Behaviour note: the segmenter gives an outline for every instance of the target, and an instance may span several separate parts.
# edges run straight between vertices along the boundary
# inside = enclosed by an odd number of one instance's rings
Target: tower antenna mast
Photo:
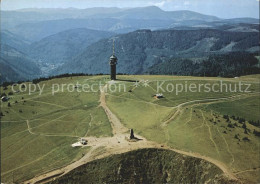
[[[115,55],[115,40],[113,38],[113,55]]]
[[[116,71],[117,57],[115,55],[115,39],[113,39],[113,54],[110,58],[110,65],[111,69],[110,76],[111,80],[116,80]]]

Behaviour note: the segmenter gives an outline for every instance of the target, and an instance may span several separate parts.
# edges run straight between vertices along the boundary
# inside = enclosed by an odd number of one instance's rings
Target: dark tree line
[[[42,81],[45,81],[57,78],[73,77],[76,76],[92,76],[92,74],[78,73],[73,73],[71,74],[68,73],[64,74],[54,76],[44,77],[43,77],[35,79],[32,80],[32,83],[36,84]],[[99,75],[104,75],[102,74],[96,74]]]
[[[53,79],[58,78],[70,77],[79,76],[92,76],[93,74],[77,73],[70,73],[72,74],[67,73],[66,74],[56,75],[55,76],[43,77],[35,79],[31,80],[33,81],[28,80],[24,81],[12,82],[14,81],[10,82],[3,82],[0,86],[4,86],[2,87],[7,88],[7,86],[12,85],[18,83],[16,84],[21,84],[25,82],[33,82],[34,84],[39,83],[39,82]],[[97,75],[106,75],[102,73],[98,73],[100,74],[94,74]]]
[[[232,119],[240,123],[241,125],[242,123],[242,128],[244,129],[244,133],[247,134],[251,132],[250,129],[247,128],[246,121],[244,118],[238,117],[237,117],[233,115],[229,117],[229,115],[223,115],[223,118],[227,120],[226,121],[230,124],[228,124],[228,127],[233,128],[235,127],[233,126],[237,126],[236,123],[234,125],[230,123],[230,119]],[[247,122],[252,125],[256,127],[259,127],[260,129],[260,121],[258,120],[259,121],[248,120]],[[253,132],[254,135],[259,137],[260,136],[260,132],[254,129]],[[238,139],[237,135],[234,137]]]
[[[260,132],[256,130],[254,130],[253,133],[254,135],[260,137]]]
[[[260,74],[260,68],[256,65],[258,65],[258,61],[255,56],[255,54],[248,53],[244,52],[231,52],[233,53],[211,55],[205,59],[201,61],[195,61],[191,59],[185,59],[181,58],[181,59],[174,58],[169,60],[165,62],[162,62],[153,66],[148,69],[148,74],[157,74],[176,75],[197,76],[218,77],[216,76],[225,77],[232,77],[253,74]]]
[[[244,124],[243,125],[242,127],[244,128],[246,120],[244,119],[246,118],[237,117],[233,115],[229,117],[228,115],[223,115],[223,118],[227,120],[228,122],[230,118],[234,120],[239,122],[240,124]],[[260,122],[258,119],[257,121],[251,120],[247,120],[248,123],[256,127],[259,127],[260,129]]]

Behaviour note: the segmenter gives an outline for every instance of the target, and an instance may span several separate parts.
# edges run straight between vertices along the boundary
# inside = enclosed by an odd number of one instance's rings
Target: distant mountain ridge
[[[204,21],[208,22],[221,20],[219,18],[190,11],[164,11],[157,7],[152,6],[150,7],[122,9],[116,8],[100,8],[78,9],[29,9],[13,11],[1,11],[1,22],[4,27],[14,33],[22,36],[31,41],[38,41],[43,38],[69,29],[84,28],[107,31],[113,31],[119,33],[124,33],[140,29],[157,29],[168,28],[175,23],[186,21]]]
[[[3,27],[11,32],[21,36],[32,42],[40,40],[48,36],[67,30],[72,29],[83,28],[120,33],[125,33],[134,31],[140,29],[149,29],[153,30],[173,28],[182,26],[205,27],[214,27],[227,24],[250,23],[250,24],[259,23],[259,19],[248,18],[226,19],[221,19],[214,16],[201,14],[196,12],[184,10],[174,11],[165,11],[155,6],[149,6],[151,7],[131,8],[99,8],[77,9],[73,8],[63,9],[27,9],[12,11],[1,11],[1,22]]]
[[[211,21],[215,21],[220,20],[218,17],[214,16],[206,15],[191,11],[186,10],[170,11],[165,11],[155,6],[151,6],[149,7],[131,8],[127,9],[123,9],[114,13],[108,14],[107,13],[103,14],[94,15],[91,17],[100,18],[107,18],[128,19],[147,19],[172,20],[178,21],[189,20],[198,20]]]
[[[47,37],[37,42],[32,43],[29,47],[29,55],[36,60],[40,60],[41,62],[50,63],[63,63],[72,57],[83,51],[86,47],[95,42],[101,39],[110,37],[115,34],[111,32],[100,31],[83,28],[77,28],[79,29],[74,29],[61,32]]]

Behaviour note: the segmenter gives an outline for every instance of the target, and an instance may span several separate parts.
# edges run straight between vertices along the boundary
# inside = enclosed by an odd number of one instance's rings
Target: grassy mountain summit
[[[86,180],[90,183],[107,181],[123,183],[132,181],[163,182],[178,182],[183,180],[194,183],[208,181],[226,183],[238,182],[253,183],[259,182],[258,172],[259,168],[259,120],[259,75],[244,76],[239,78],[196,77],[170,76],[127,75],[120,75],[116,84],[125,85],[126,91],[102,91],[78,92],[84,84],[96,86],[100,82],[109,89],[110,81],[108,76],[78,76],[59,78],[54,78],[50,80],[41,81],[36,85],[45,86],[40,96],[38,89],[30,95],[28,87],[11,95],[12,86],[1,87],[1,91],[11,97],[8,102],[3,102],[1,110],[1,177],[3,182],[9,182],[14,181],[20,183],[26,181],[30,183],[51,181],[56,178],[53,183],[75,182],[80,183]],[[220,81],[233,88],[240,82],[244,84],[250,84],[250,92],[233,91],[212,92],[200,92],[184,91],[178,94],[170,91],[163,92],[163,98],[159,99],[152,96],[157,93],[157,83],[162,81],[166,85],[194,85],[219,84]],[[130,127],[134,129],[136,137],[141,140],[132,142],[128,140]],[[88,141],[87,145],[80,147],[72,147],[72,143],[78,143],[81,137]],[[52,93],[53,85],[65,85],[64,89]],[[14,90],[19,90],[20,85],[15,85]],[[93,172],[98,173],[99,177],[93,176]],[[73,90],[66,87],[73,85]],[[31,81],[24,84],[32,85]]]

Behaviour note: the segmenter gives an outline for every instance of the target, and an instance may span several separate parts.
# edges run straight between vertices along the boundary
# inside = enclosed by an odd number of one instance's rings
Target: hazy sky
[[[119,7],[121,8],[132,7],[157,6],[164,10],[170,11],[177,10],[190,10],[206,14],[213,15],[223,18],[246,17],[250,17],[259,18],[259,0],[2,0],[1,5],[1,10],[10,10],[26,8],[66,8],[70,7],[79,8],[104,7]]]

